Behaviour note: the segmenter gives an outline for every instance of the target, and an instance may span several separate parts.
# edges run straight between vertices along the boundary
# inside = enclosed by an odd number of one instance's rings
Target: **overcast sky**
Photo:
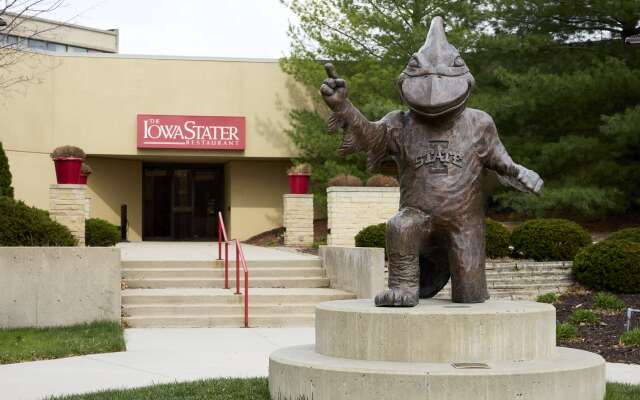
[[[66,5],[52,13],[42,16],[53,19],[68,20],[73,17],[72,22],[102,29],[118,28],[120,32],[120,53],[127,54],[180,55],[188,56],[267,58],[279,58],[286,54],[289,48],[287,34],[289,20],[294,21],[294,16],[277,0],[66,0]]]

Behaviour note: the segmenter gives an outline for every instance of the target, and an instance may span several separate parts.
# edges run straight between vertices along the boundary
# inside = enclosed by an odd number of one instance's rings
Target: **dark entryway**
[[[217,228],[216,219],[217,211],[224,211],[224,170],[222,166],[173,164],[169,165],[145,164],[143,168],[143,240],[176,240],[185,241],[208,240],[217,240]]]

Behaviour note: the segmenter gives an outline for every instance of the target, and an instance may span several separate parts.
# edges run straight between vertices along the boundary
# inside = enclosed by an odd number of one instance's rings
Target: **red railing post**
[[[241,294],[240,289],[240,247],[239,242],[236,238],[235,245],[236,243],[236,293],[234,294]]]
[[[225,289],[229,289],[228,274],[229,276],[228,269],[228,242],[225,242],[225,256],[224,260],[225,276]]]
[[[249,300],[248,291],[248,271],[246,268],[244,271],[244,281],[245,285],[244,300],[244,316],[245,328],[249,328],[248,315],[248,304]]]
[[[218,230],[218,260],[221,260],[222,258],[222,233],[221,231],[222,229],[219,218],[218,216],[218,224],[217,222]]]

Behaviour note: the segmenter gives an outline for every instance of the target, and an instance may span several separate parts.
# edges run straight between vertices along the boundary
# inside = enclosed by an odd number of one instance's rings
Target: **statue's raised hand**
[[[338,111],[342,110],[346,102],[348,95],[347,86],[346,82],[338,77],[335,67],[329,63],[324,66],[328,76],[328,77],[321,86],[320,91],[326,104],[334,111]]]

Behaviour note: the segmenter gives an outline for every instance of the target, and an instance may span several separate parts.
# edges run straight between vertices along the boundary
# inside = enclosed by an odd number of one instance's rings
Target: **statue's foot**
[[[375,305],[378,307],[415,307],[419,302],[418,289],[393,288],[378,294],[375,298]]]

